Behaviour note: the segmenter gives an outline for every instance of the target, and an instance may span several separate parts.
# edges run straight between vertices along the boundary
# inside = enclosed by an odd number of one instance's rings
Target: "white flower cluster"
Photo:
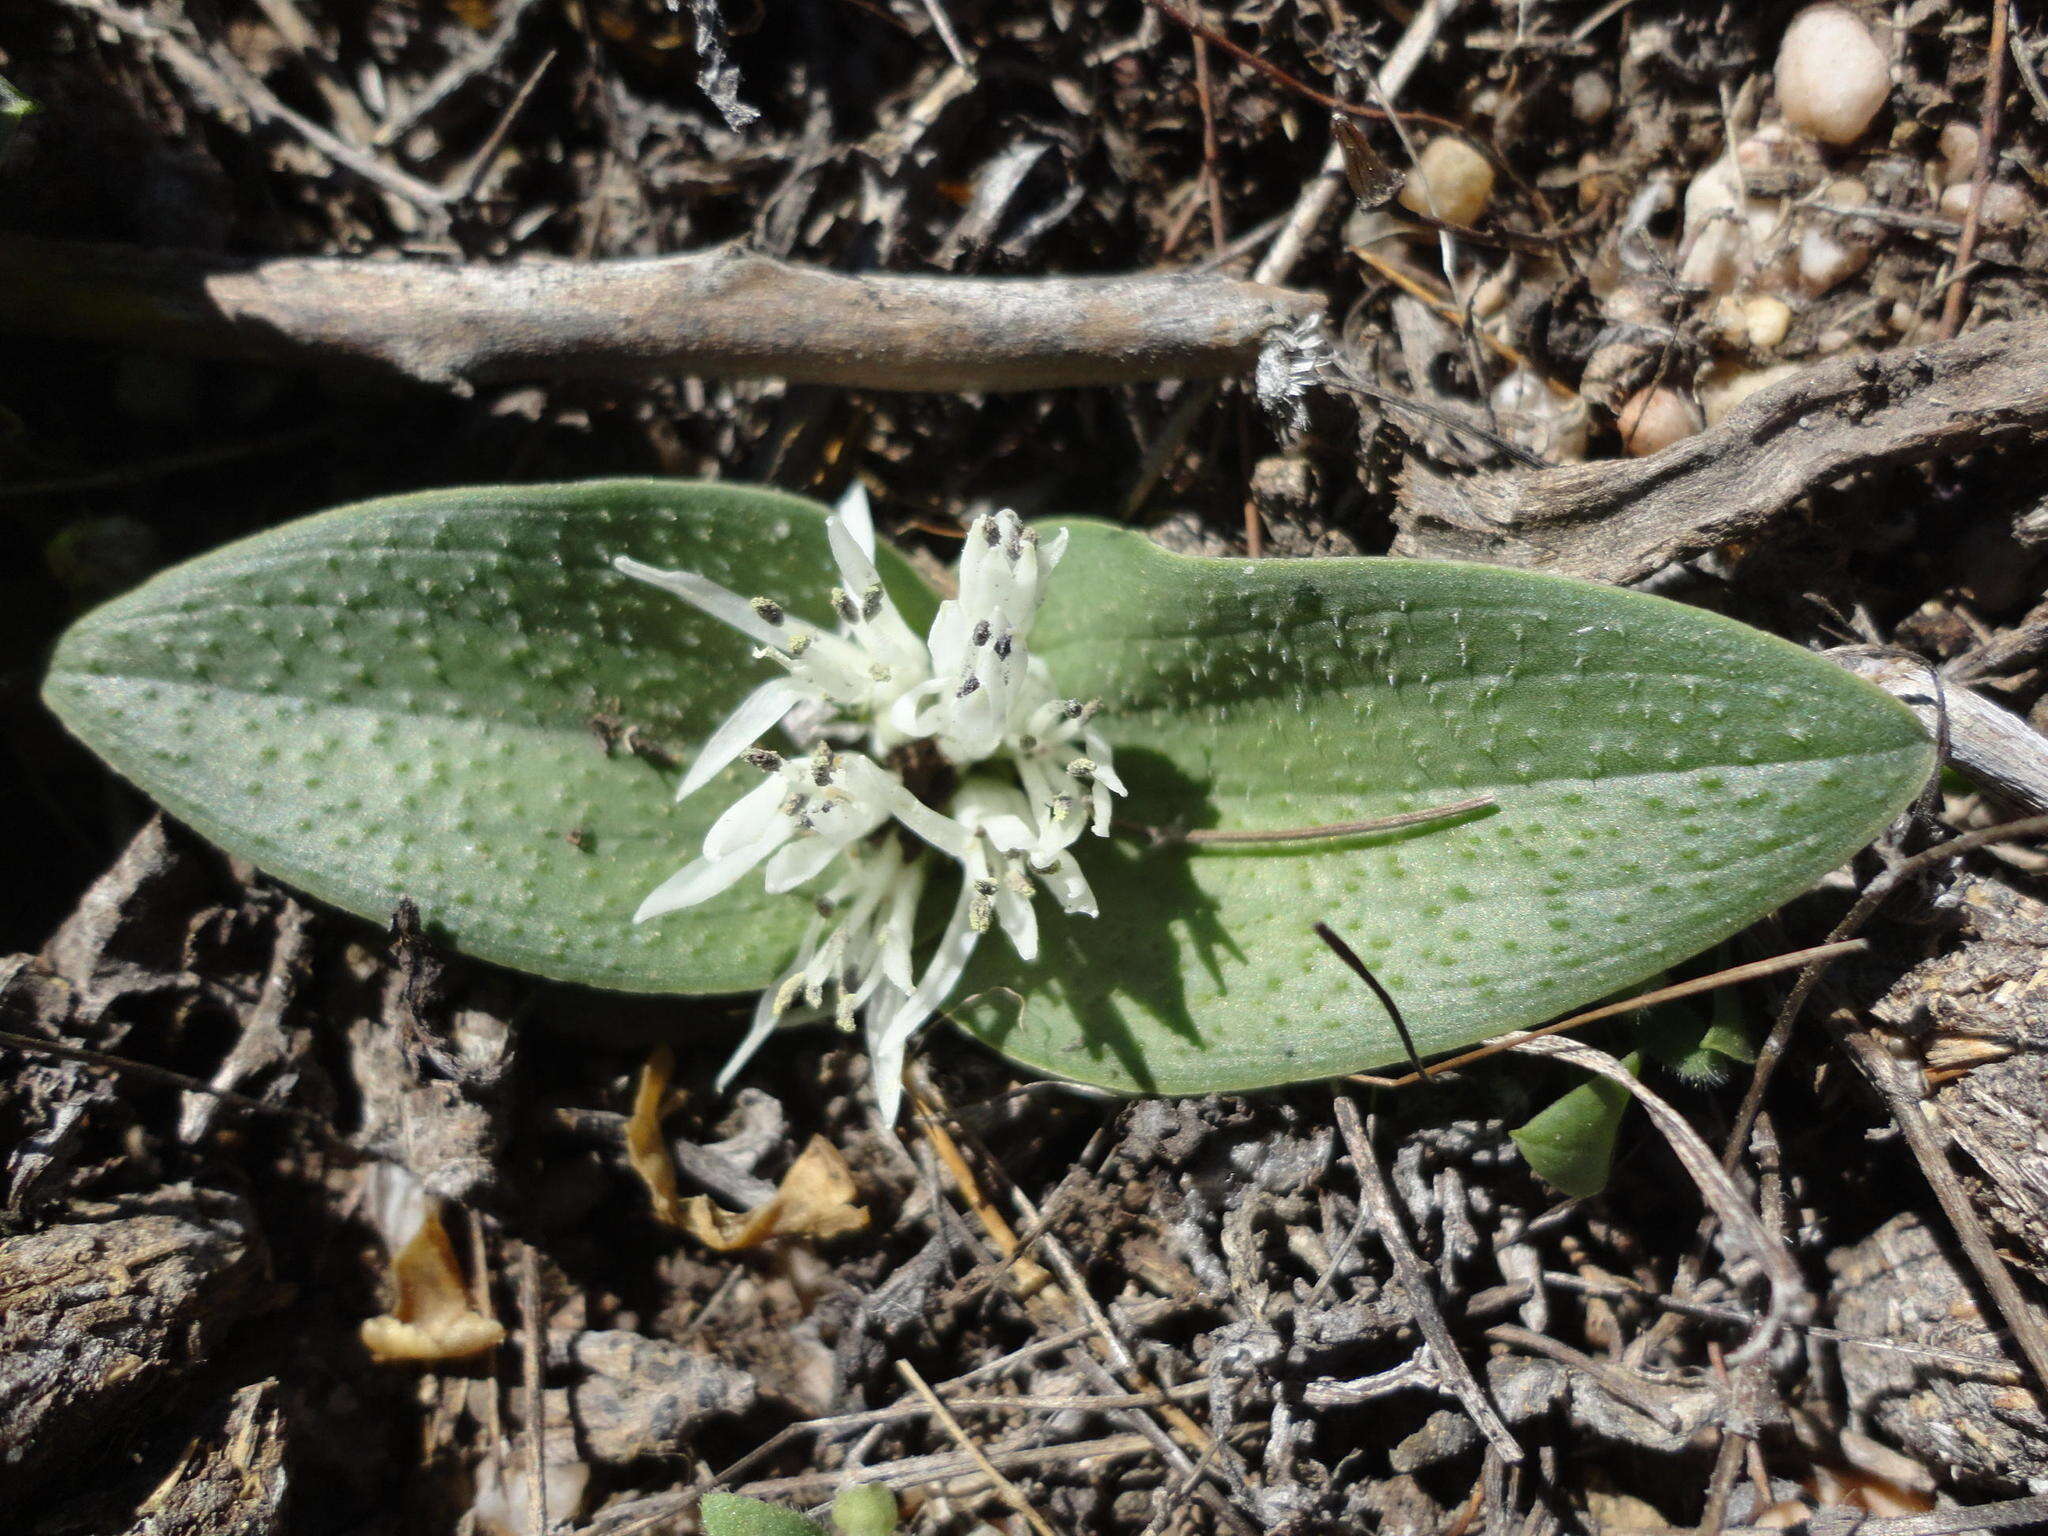
[[[767,776],[713,822],[699,857],[649,894],[634,918],[639,922],[707,901],[761,866],[771,894],[817,885],[816,914],[787,973],[760,998],[750,1030],[719,1079],[723,1087],[778,1025],[834,1015],[843,1028],[862,1016],[884,1119],[895,1119],[906,1042],[951,996],[981,935],[999,925],[1023,960],[1038,954],[1034,879],[1067,911],[1096,916],[1095,897],[1069,849],[1085,829],[1107,836],[1112,794],[1124,794],[1092,705],[1059,696],[1028,640],[1048,582],[1067,548],[1065,530],[1043,542],[1010,511],[978,518],[967,531],[955,598],[941,604],[928,636],[920,640],[892,603],[874,566],[874,534],[865,498],[857,489],[827,522],[840,584],[831,591],[836,633],[805,625],[768,596],[744,599],[702,576],[616,558],[619,572],[660,587],[759,642],[755,657],[777,663],[786,673],[757,687],[712,734],[680,784],[677,799],[690,796],[742,756]],[[915,916],[935,851],[962,867],[962,884],[944,934],[920,976],[911,951]],[[813,734],[809,751],[786,757],[755,742],[795,713]]]

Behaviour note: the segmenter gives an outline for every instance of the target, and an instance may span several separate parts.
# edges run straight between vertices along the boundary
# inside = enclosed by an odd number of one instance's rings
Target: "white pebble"
[[[1605,75],[1596,70],[1585,70],[1573,79],[1570,89],[1571,110],[1575,118],[1582,123],[1592,125],[1603,121],[1612,109],[1614,101],[1614,92]]]
[[[1616,420],[1626,450],[1634,456],[1645,456],[1657,452],[1702,430],[1704,423],[1700,410],[1689,394],[1668,386],[1655,386],[1637,392],[1625,402]]]
[[[1885,53],[1862,20],[1844,4],[1822,4],[1809,7],[1795,16],[1785,32],[1776,66],[1776,84],[1780,109],[1793,126],[1824,143],[1845,147],[1861,137],[1886,101],[1890,88],[1890,68]]]
[[[1441,221],[1462,226],[1476,225],[1489,203],[1495,180],[1493,168],[1478,151],[1458,137],[1446,136],[1432,140],[1422,149],[1417,167],[1398,194],[1399,203],[1414,213],[1432,215]]]
[[[1979,227],[1991,230],[2009,230],[2023,227],[2035,210],[2032,201],[2022,188],[2008,183],[1992,183],[1986,187],[1979,213]],[[1971,199],[1972,186],[1966,182],[1945,188],[1938,205],[1943,216],[1960,222],[1966,217]]]
[[[1942,178],[1945,185],[1965,184],[1974,177],[1980,153],[1980,134],[1974,126],[1960,122],[1952,122],[1942,129],[1938,139],[1938,151],[1942,164]]]

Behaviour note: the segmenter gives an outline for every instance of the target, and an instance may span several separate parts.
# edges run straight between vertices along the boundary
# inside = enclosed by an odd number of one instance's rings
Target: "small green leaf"
[[[0,152],[4,152],[17,129],[27,117],[38,110],[37,104],[12,86],[4,77],[0,77]]]
[[[724,1493],[705,1494],[699,1506],[699,1516],[706,1536],[829,1536],[824,1528],[799,1513],[755,1499]]]
[[[1714,1086],[1727,1079],[1730,1063],[1753,1064],[1757,1054],[1745,1025],[1740,995],[1732,989],[1724,989],[1705,999],[1688,999],[1648,1009],[1635,1023],[1635,1039],[1645,1054],[1683,1080],[1697,1086]]]
[[[1584,1198],[1601,1193],[1609,1178],[1618,1130],[1633,1096],[1617,1082],[1596,1076],[1563,1095],[1510,1134],[1532,1170],[1545,1181],[1569,1196]],[[1632,1053],[1622,1061],[1632,1074],[1640,1075],[1640,1058]]]
[[[866,1483],[851,1485],[841,1490],[835,1498],[832,1508],[832,1519],[842,1536],[890,1536],[897,1528],[899,1517],[897,1500],[892,1490],[885,1484]]]
[[[739,697],[768,675],[743,637],[608,566],[613,554],[695,570],[745,594],[773,593],[819,624],[830,624],[823,509],[778,493],[712,484],[618,481],[425,493],[340,509],[228,546],[163,574],[86,616],[61,641],[44,694],[64,723],[159,803],[220,845],[316,896],[380,922],[409,894],[430,926],[470,953],[560,979],[644,991],[728,992],[764,986],[793,949],[808,908],[751,880],[678,920],[632,925],[640,898],[696,855],[710,820],[758,776],[740,765],[678,807],[670,800],[680,768]],[[879,567],[912,624],[927,623],[937,601],[901,558],[883,549]]]
[[[1251,1088],[1386,1066],[1404,1054],[1390,1021],[1310,934],[1317,919],[1336,927],[1394,995],[1425,1054],[1461,1047],[1617,992],[1737,931],[1810,885],[1866,844],[1926,782],[1933,753],[1913,715],[1879,690],[1816,656],[1724,617],[1646,595],[1490,566],[1370,559],[1247,562],[1176,557],[1128,530],[1078,522],[1032,641],[1064,693],[1103,698],[1102,724],[1130,793],[1117,815],[1157,826],[1275,829],[1350,821],[1495,794],[1496,809],[1446,824],[1328,842],[1204,849],[1084,841],[1075,849],[1102,905],[1098,920],[1041,911],[1041,961],[1023,966],[1000,943],[983,944],[952,1015],[993,1047],[1043,1071],[1124,1091],[1190,1093]]]

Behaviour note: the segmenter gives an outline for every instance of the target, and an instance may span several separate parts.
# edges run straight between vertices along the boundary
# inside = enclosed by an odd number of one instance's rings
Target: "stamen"
[[[830,785],[836,764],[830,748],[825,742],[821,741],[815,745],[811,758],[810,770],[813,782],[821,789]]]
[[[985,545],[991,548],[996,547],[1002,539],[994,519],[985,515],[977,521]]]
[[[1092,784],[1098,767],[1092,759],[1085,757],[1078,757],[1068,764],[1066,770],[1069,776],[1084,784]]]
[[[1050,802],[1050,813],[1055,823],[1065,823],[1074,812],[1077,803],[1074,796],[1060,793]]]
[[[789,818],[799,818],[808,802],[808,797],[798,791],[793,790],[783,799],[778,808],[778,813]]]
[[[769,749],[753,748],[743,754],[745,762],[764,773],[772,774],[780,771],[785,766],[785,760],[781,754]]]
[[[880,613],[884,599],[884,588],[879,581],[867,587],[862,598],[862,617],[867,620],[872,620]]]
[[[799,658],[810,648],[815,638],[813,634],[804,630],[793,635],[788,647],[788,655],[793,658]]]
[[[972,635],[972,643],[977,647],[985,645],[989,642],[992,630],[990,623],[985,619],[977,622]]]
[[[860,610],[851,597],[843,588],[835,586],[831,589],[830,600],[835,611],[844,623],[850,626],[857,624],[862,616]]]
[[[750,600],[749,606],[755,615],[768,625],[780,627],[785,621],[786,615],[784,609],[770,598],[763,596],[756,596]]]
[[[801,971],[785,979],[776,993],[772,1012],[778,1017],[794,1004],[804,987],[804,976]]]
[[[867,673],[871,680],[878,683],[886,683],[892,678],[891,670],[885,665],[879,662],[871,663]]]
[[[969,674],[956,691],[955,698],[966,698],[978,690],[980,686],[980,681],[976,676]]]
[[[1006,633],[995,641],[993,648],[995,655],[1002,659],[1008,659],[1012,651],[1014,637],[1011,633]]]

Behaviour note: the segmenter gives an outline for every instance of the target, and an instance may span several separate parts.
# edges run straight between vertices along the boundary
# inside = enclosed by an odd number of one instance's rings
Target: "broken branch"
[[[1118,276],[997,279],[837,273],[729,248],[664,258],[443,265],[327,258],[246,260],[91,243],[0,238],[0,331],[79,338],[467,388],[490,382],[557,377],[627,378],[666,375],[778,376],[794,382],[889,390],[1015,390],[1223,376],[1250,370],[1270,333],[1322,312],[1320,296],[1236,279],[1164,272]]]
[[[1403,491],[1394,554],[1419,557],[1472,559],[1616,583],[1639,580],[1667,564],[1755,534],[1816,489],[1850,474],[1977,449],[1991,442],[2048,429],[2048,324],[2014,322],[1987,326],[1955,341],[1824,363],[1755,395],[1719,425],[1645,458],[1451,480],[1412,470]]]

